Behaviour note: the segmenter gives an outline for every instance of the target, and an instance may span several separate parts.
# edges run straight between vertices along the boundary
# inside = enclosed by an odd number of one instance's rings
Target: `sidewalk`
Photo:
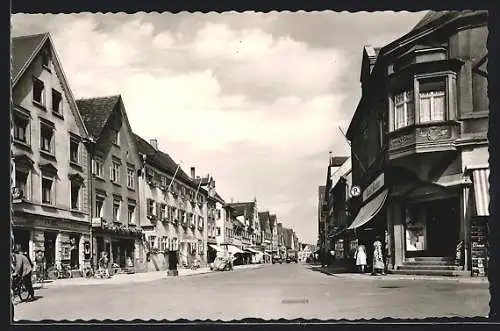
[[[61,279],[53,281],[48,281],[41,286],[41,284],[34,284],[35,289],[45,288],[50,289],[71,286],[100,285],[109,284],[107,285],[115,284],[140,283],[153,281],[161,279],[174,278],[167,276],[167,270],[162,271],[158,271],[129,274],[118,274],[109,279],[87,278],[79,277],[81,278]],[[196,270],[186,269],[178,269],[179,277],[213,273],[208,266]],[[242,270],[259,268],[263,266],[263,264],[253,264],[249,265],[234,266],[234,270]]]
[[[485,277],[457,277],[435,276],[411,275],[407,275],[387,274],[383,276],[372,276],[369,273],[363,274],[347,272],[342,268],[314,266],[311,266],[311,269],[317,271],[337,277],[342,278],[356,279],[365,280],[425,280],[434,281],[451,282],[473,284],[487,284],[489,280]]]

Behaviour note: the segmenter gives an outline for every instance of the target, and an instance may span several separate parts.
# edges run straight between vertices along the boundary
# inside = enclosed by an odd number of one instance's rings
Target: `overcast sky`
[[[121,94],[134,132],[147,139],[157,138],[161,149],[182,162],[184,170],[194,165],[198,175],[212,174],[216,181],[217,189],[226,201],[251,201],[256,195],[259,209],[277,213],[279,221],[294,229],[302,242],[317,243],[317,203],[318,185],[325,185],[328,150],[337,155],[349,155],[348,145],[337,129],[339,125],[346,129],[359,99],[359,77],[363,44],[382,46],[408,32],[425,13],[392,12],[370,13],[275,13],[264,14],[246,13],[174,14],[140,14],[12,15],[13,36],[50,31],[71,88],[76,98]]]

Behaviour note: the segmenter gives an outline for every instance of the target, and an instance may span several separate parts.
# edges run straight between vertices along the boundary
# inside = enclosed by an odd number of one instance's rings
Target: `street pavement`
[[[200,274],[187,277],[165,277],[151,281],[45,288],[37,290],[38,300],[17,305],[15,309],[15,320],[39,321],[44,319],[73,321],[78,319],[149,320],[206,319],[228,321],[246,318],[279,319],[365,319],[390,317],[395,318],[458,317],[485,317],[488,313],[489,292],[487,283],[459,283],[452,280],[398,279],[385,279],[381,277],[338,277],[319,272],[307,265],[297,264],[274,264],[257,268]]]

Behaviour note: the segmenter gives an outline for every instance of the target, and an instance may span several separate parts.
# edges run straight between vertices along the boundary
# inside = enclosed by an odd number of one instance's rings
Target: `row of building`
[[[156,139],[146,140],[134,133],[131,128],[121,95],[75,100],[49,34],[45,33],[12,38],[12,100],[11,109],[12,141],[11,155],[13,238],[34,260],[35,252],[43,252],[48,266],[70,265],[72,269],[80,270],[86,265],[95,265],[102,252],[107,252],[112,265],[126,273],[167,269],[166,252],[177,251],[180,265],[189,265],[196,260],[204,265],[214,260],[218,250],[231,251],[238,258],[237,263],[261,262],[287,248],[297,246],[298,241],[294,232],[283,227],[275,215],[258,211],[257,198],[249,202],[227,202],[217,193],[214,178],[210,176],[197,177],[195,167],[191,167],[189,176],[167,153],[160,150]]]
[[[387,268],[390,272],[416,274],[467,275],[485,275],[487,271],[487,221],[489,216],[488,147],[487,133],[489,113],[488,90],[487,11],[458,11],[429,12],[409,33],[381,48],[364,46],[360,78],[362,95],[346,134],[351,146],[351,155],[347,157],[330,157],[325,185],[320,187],[318,216],[319,244],[324,251],[334,250],[336,258],[352,263],[352,253],[359,244],[364,244],[370,253],[377,238],[384,243]]]

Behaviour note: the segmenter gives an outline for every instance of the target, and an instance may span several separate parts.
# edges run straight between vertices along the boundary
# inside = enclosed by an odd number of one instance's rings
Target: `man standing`
[[[14,251],[15,267],[13,277],[20,277],[25,287],[28,292],[29,296],[28,300],[34,300],[34,290],[32,284],[32,272],[33,268],[31,263],[27,256],[21,253],[17,247]]]

